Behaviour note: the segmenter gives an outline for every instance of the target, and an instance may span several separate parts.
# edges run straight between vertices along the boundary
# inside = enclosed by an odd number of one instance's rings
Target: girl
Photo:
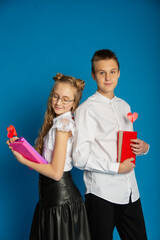
[[[72,168],[72,160],[71,155],[74,130],[74,122],[72,119],[72,114],[79,104],[85,84],[82,80],[67,76],[66,76],[59,73],[54,77],[55,83],[49,97],[48,104],[44,119],[44,122],[36,142],[36,149],[48,162],[48,164],[38,164],[25,159],[22,155],[15,151],[11,150],[18,161],[40,173],[39,180],[39,201],[36,207],[33,219],[30,236],[30,240],[90,240],[90,236],[84,203],[79,191],[73,182],[70,171]]]

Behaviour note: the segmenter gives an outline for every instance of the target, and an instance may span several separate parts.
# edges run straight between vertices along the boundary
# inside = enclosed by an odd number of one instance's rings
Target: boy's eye
[[[111,71],[111,74],[113,74],[117,71]]]
[[[99,71],[100,75],[104,75],[104,72],[100,72]]]

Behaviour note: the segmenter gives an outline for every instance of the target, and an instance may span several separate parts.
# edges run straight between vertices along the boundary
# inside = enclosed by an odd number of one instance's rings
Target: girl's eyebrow
[[[66,97],[70,98],[71,97],[65,95],[61,97]],[[60,97],[60,95],[58,93],[54,92],[56,94]]]
[[[56,92],[54,91],[53,95],[54,94],[55,94],[59,96],[60,98],[60,95]]]

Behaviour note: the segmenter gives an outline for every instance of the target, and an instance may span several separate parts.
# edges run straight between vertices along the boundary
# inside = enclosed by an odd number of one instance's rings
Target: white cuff
[[[109,173],[112,174],[117,174],[118,172],[119,167],[120,163],[112,163],[111,162],[110,167]]]

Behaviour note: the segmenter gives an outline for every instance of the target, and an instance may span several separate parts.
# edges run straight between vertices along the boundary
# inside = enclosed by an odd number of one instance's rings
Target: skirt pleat
[[[32,223],[31,231],[30,236],[30,240],[91,240],[90,235],[87,217],[86,211],[84,203],[79,191],[73,181],[70,172],[65,172],[63,176],[60,181],[55,181],[44,176],[40,175],[39,182],[39,201],[36,207]]]

